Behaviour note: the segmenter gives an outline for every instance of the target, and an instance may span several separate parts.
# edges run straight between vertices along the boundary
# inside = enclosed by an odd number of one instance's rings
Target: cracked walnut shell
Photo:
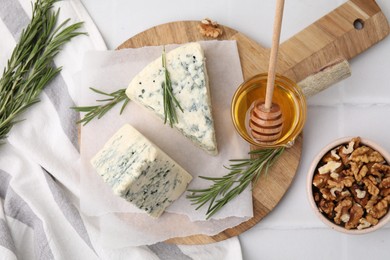
[[[333,228],[340,231],[350,233],[364,233],[372,231],[384,225],[390,218],[390,212],[388,215],[390,204],[390,166],[388,162],[390,161],[390,154],[371,141],[355,137],[356,138],[342,139],[327,146],[316,158],[311,167],[310,174],[308,178],[308,189],[311,203],[316,212],[325,223],[329,224]]]

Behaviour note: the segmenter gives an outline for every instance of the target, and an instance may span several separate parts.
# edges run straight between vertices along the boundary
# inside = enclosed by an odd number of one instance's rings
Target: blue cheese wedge
[[[186,189],[188,183],[192,180],[192,176],[156,146],[130,125],[126,124],[118,132],[113,135],[99,152],[92,158],[91,163],[97,172],[112,189],[115,194],[125,199],[151,216],[157,218],[163,213],[165,209],[181,196]]]
[[[178,123],[173,124],[179,131],[196,145],[212,155],[218,154],[212,112],[209,85],[204,53],[199,43],[190,43],[179,47],[171,51],[166,54],[167,64],[167,68],[170,74],[174,96],[178,101],[184,111],[182,112],[177,108]],[[126,91],[127,96],[132,100],[144,106],[155,113],[162,119],[164,119],[164,114],[163,91],[162,85],[165,79],[164,70],[161,57],[148,65],[137,75],[133,78]]]

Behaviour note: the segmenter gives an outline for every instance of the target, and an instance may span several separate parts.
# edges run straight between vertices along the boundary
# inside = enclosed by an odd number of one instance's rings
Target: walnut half
[[[206,18],[202,20],[198,26],[199,32],[204,36],[208,37],[217,38],[223,34],[223,30],[219,27],[218,23],[208,18]]]
[[[356,228],[359,224],[359,220],[363,217],[364,213],[363,209],[359,204],[355,203],[350,210],[349,215],[350,213],[350,218],[348,222],[345,224],[345,228],[347,229],[351,229]]]

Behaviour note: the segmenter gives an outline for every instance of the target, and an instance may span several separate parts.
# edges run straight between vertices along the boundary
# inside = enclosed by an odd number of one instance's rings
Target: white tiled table
[[[381,143],[386,149],[390,151],[390,36],[383,41],[351,61],[352,77],[317,95],[309,100],[308,117],[304,132],[304,144],[300,167],[292,185],[281,202],[270,214],[254,227],[240,236],[244,259],[390,259],[390,224],[380,231],[362,236],[352,236],[339,233],[328,228],[314,215],[307,200],[305,186],[307,173],[311,160],[322,147],[334,139],[345,136],[362,136]],[[153,26],[171,21],[186,20],[198,20],[208,17],[245,34],[265,46],[270,46],[272,30],[274,1],[270,0],[218,0],[212,1],[200,0],[196,1],[192,0],[183,1],[177,0],[164,1],[152,0],[135,1],[117,0],[113,1],[97,0],[82,0],[101,32],[109,48],[113,49],[128,38]],[[344,2],[343,0],[287,0],[282,31],[282,41],[292,36]],[[377,0],[386,16],[390,19],[390,1]]]

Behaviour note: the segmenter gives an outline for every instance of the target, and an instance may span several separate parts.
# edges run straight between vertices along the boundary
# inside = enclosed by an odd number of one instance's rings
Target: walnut
[[[198,26],[199,32],[204,36],[208,37],[217,38],[223,34],[223,30],[219,27],[218,23],[208,18],[205,19],[204,18]]]
[[[370,211],[369,214],[375,218],[379,219],[380,218],[384,216],[387,212],[388,208],[388,201],[385,199],[383,199],[380,201],[375,205],[373,207]]]
[[[333,160],[339,160],[340,158],[341,157],[337,154],[338,148],[339,147],[336,148],[332,150],[331,151],[331,157],[335,159]]]
[[[366,211],[369,213],[374,206],[378,201],[378,197],[376,196],[371,196],[371,197],[365,206]]]
[[[346,191],[342,191],[340,194],[339,198],[337,199],[341,200],[352,195],[351,194],[348,190],[344,190]]]
[[[360,142],[360,138],[358,137],[354,138],[346,145],[348,146],[340,146],[338,150],[339,154],[344,165],[346,165],[348,164],[350,160],[349,155],[359,146]]]
[[[355,189],[356,195],[357,193],[357,198],[362,199],[366,197],[366,192],[364,189],[363,191],[359,189]]]
[[[345,199],[338,203],[334,210],[336,214],[334,218],[334,222],[337,224],[341,224],[341,217],[346,214],[349,214],[349,210],[352,206],[352,200],[348,198]]]
[[[352,152],[349,158],[351,161],[358,162],[368,163],[369,162],[368,155],[369,154],[371,150],[369,147],[365,146],[360,146],[362,147],[359,147]]]
[[[350,169],[343,169],[345,170],[341,171],[340,175],[341,174],[345,176],[354,176],[354,174],[352,170],[351,171],[351,167]]]
[[[381,181],[380,179],[375,177],[371,175],[370,174],[367,178],[375,185],[377,186]]]
[[[318,169],[319,174],[325,174],[335,172],[337,172],[341,170],[341,166],[342,166],[341,162],[333,161],[328,161],[327,163],[319,168]]]
[[[369,162],[383,163],[385,161],[383,157],[379,152],[375,151],[371,152],[373,153],[370,153],[368,158],[369,160]]]
[[[376,163],[371,167],[370,172],[372,175],[377,176],[381,178],[383,177],[386,178],[390,177],[390,167],[389,165],[379,164],[381,163]]]
[[[348,229],[356,228],[358,225],[360,220],[364,214],[363,208],[358,204],[356,202],[349,211],[350,217],[349,221],[345,224],[345,228]]]
[[[376,225],[379,221],[379,220],[368,214],[366,217],[366,220],[372,225]]]
[[[350,167],[349,171],[353,174],[349,174],[347,175],[352,175],[356,178],[357,175],[358,177],[361,168],[363,165],[363,163],[361,162],[349,162]]]
[[[341,181],[340,179],[340,181],[328,180],[327,184],[328,184],[327,186],[331,188],[340,188],[340,189],[344,188],[344,184]]]
[[[340,175],[339,173],[333,172],[330,174],[330,177],[334,179],[338,179]]]
[[[355,137],[351,139],[351,142],[354,142],[354,147],[353,145],[354,149],[355,149],[360,146],[361,142],[361,138],[359,137]]]
[[[328,201],[324,199],[322,199],[319,204],[320,211],[324,213],[330,218],[332,218],[333,214],[334,206],[335,206],[333,202],[332,201]]]
[[[366,167],[365,165],[361,167],[360,170],[354,171],[354,174],[356,181],[360,182],[361,181],[363,177],[365,177],[368,171],[367,165]],[[351,167],[352,169],[352,164]]]
[[[385,161],[381,154],[378,152],[373,150],[373,149],[366,146],[361,146],[354,150],[350,156],[350,160],[356,162],[361,162],[368,163],[373,162],[382,163]]]
[[[323,163],[326,163],[330,161],[337,161],[341,159],[339,155],[337,154],[339,147],[336,147],[325,155],[324,156],[321,160]]]
[[[354,179],[352,176],[346,176],[342,178],[340,178],[336,180],[329,179],[327,183],[330,189],[331,188],[335,187],[343,189],[345,187],[351,187],[353,184],[355,180]]]
[[[368,162],[370,163],[366,163],[365,165],[368,169],[368,174],[372,174],[371,171],[372,166],[376,164],[375,162]]]
[[[327,182],[330,178],[330,175],[328,174],[318,174],[314,176],[313,181],[313,185],[318,188],[320,188],[324,187],[327,183]]]
[[[345,214],[341,215],[341,218],[340,218],[343,223],[345,223],[349,221],[351,216],[350,215],[349,213],[343,213]]]
[[[350,189],[350,190],[355,201],[356,202],[360,205],[364,207],[367,205],[369,198],[369,193],[363,188],[355,183]]]
[[[367,228],[371,226],[372,224],[364,218],[360,218],[362,219],[359,219],[359,226],[358,224],[357,229],[359,229],[359,230]]]
[[[336,200],[336,196],[332,195],[332,194],[329,189],[325,188],[321,188],[320,191],[322,195],[322,197],[326,200]]]
[[[383,179],[380,184],[380,188],[384,188],[385,189],[390,188],[390,177],[387,177]]]
[[[349,159],[349,155],[351,154],[346,154],[342,153],[343,147],[340,147],[338,151],[340,153],[338,153],[340,157],[342,162],[344,165],[348,165],[350,161]]]
[[[344,190],[340,188],[334,187],[330,189],[325,188],[324,187],[322,191],[323,193],[323,198],[327,200],[332,200],[336,202],[342,201],[344,199],[351,196],[351,194],[348,190]]]
[[[333,194],[331,195],[337,197],[336,191],[339,195],[340,194],[342,190],[343,189],[338,187],[334,187],[330,189],[330,193]]]
[[[378,195],[380,191],[378,187],[376,187],[376,186],[369,178],[365,178],[362,180],[367,189],[367,190],[371,195],[376,196]]]
[[[390,196],[390,188],[383,188],[385,189],[381,189],[380,195],[384,197],[388,196],[389,194]]]
[[[343,188],[343,190],[340,188],[335,187],[330,189],[331,194],[335,196],[336,198],[335,202],[336,201],[337,202],[341,201],[346,198],[351,196],[351,194],[348,190],[344,190]]]
[[[341,153],[344,154],[351,154],[354,150],[355,141],[353,140],[352,140],[348,143],[347,147],[344,147],[344,145],[341,149]]]

